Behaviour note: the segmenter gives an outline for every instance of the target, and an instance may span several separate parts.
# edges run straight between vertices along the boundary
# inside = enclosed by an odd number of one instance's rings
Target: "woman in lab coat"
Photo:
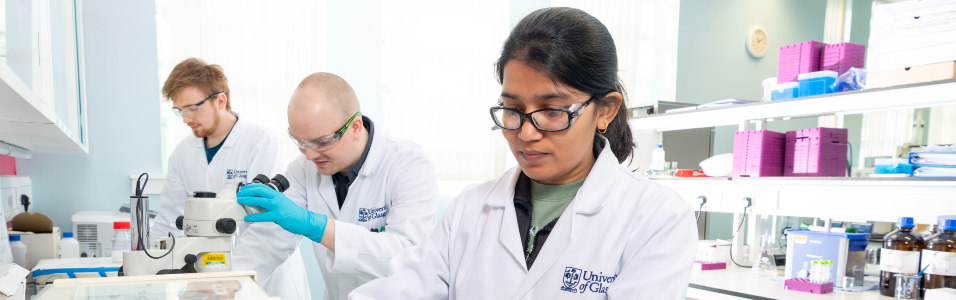
[[[648,181],[619,165],[630,157],[635,146],[627,122],[628,113],[618,75],[617,56],[613,40],[604,25],[580,9],[548,8],[532,12],[513,29],[497,63],[497,76],[502,85],[500,104],[491,108],[492,118],[501,129],[519,165],[498,178],[462,192],[419,247],[412,248],[390,261],[390,276],[361,286],[350,295],[350,299],[555,299],[684,299],[696,250],[697,234],[692,210],[673,190]]]

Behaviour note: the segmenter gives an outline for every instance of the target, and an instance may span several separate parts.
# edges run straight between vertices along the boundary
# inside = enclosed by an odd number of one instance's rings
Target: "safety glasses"
[[[216,97],[220,94],[224,94],[224,90],[211,95],[199,102],[195,104],[186,106],[181,110],[174,107],[172,108],[173,112],[177,117],[181,118],[191,118],[195,116],[201,109],[202,105],[207,101]]]
[[[293,142],[299,149],[304,151],[307,148],[311,149],[314,151],[324,151],[329,149],[335,145],[338,142],[355,119],[357,117],[361,115],[361,112],[356,112],[348,121],[348,122],[337,131],[331,134],[314,139],[301,139],[296,137],[291,134],[291,129],[289,129],[289,135]]]

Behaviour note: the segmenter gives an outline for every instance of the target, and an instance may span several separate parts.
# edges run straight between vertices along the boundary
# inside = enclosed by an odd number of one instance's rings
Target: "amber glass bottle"
[[[883,240],[883,247],[880,254],[880,293],[885,296],[893,297],[895,288],[895,274],[918,274],[920,254],[926,244],[921,236],[913,231],[915,226],[913,218],[909,217],[901,217],[897,224],[899,230],[885,236]]]
[[[921,264],[921,269],[929,265],[934,265],[926,269],[923,276],[923,292],[925,295],[925,290],[940,288],[951,288],[956,289],[956,265],[951,265],[956,258],[956,220],[948,219],[940,220],[939,227],[941,232],[929,238],[926,242],[926,246],[922,253]],[[939,269],[940,266],[946,269]]]

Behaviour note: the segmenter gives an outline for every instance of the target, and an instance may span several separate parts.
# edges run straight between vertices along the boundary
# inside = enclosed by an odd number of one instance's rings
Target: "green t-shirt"
[[[584,178],[575,182],[563,185],[546,185],[537,183],[531,180],[532,214],[530,232],[526,247],[532,249],[536,232],[560,216],[565,210],[573,199],[584,182]]]

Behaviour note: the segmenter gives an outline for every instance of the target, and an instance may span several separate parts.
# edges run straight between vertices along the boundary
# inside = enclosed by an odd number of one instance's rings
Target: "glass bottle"
[[[893,297],[895,293],[895,274],[917,274],[919,271],[919,261],[920,253],[925,246],[925,242],[921,236],[912,230],[915,226],[913,218],[909,217],[901,217],[897,224],[899,230],[886,235],[883,240],[883,247],[880,255],[881,259],[880,268],[880,293],[885,296]]]
[[[940,288],[951,288],[956,289],[956,256],[956,220],[950,219],[945,219],[940,221],[938,227],[940,232],[930,237],[926,242],[926,246],[922,253],[921,265],[920,269],[933,265],[924,271],[923,280],[923,289],[921,293],[925,294],[925,290]]]
[[[112,248],[109,256],[112,257],[114,262],[122,262],[123,253],[126,252],[131,251],[131,243],[130,222],[114,222],[114,234],[112,238]]]

